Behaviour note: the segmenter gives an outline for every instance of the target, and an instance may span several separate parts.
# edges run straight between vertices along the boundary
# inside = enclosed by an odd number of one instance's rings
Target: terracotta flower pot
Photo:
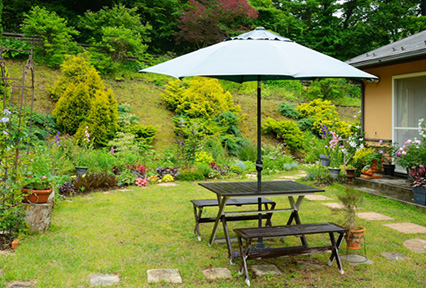
[[[52,190],[34,190],[22,189],[22,191],[26,194],[24,199],[23,201],[27,203],[34,204],[39,204],[46,203],[49,197],[49,196],[52,192]]]
[[[361,247],[361,242],[364,237],[364,233],[366,230],[366,228],[364,227],[359,227],[359,229],[351,229],[346,233],[345,238],[347,244],[347,248],[350,249],[360,249]]]

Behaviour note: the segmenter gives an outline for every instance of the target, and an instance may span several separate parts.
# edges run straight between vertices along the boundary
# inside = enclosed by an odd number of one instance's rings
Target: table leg
[[[289,221],[288,219],[287,225],[292,225],[292,224],[294,220],[296,224],[299,225],[301,224],[300,218],[298,212],[300,209],[304,196],[299,196],[295,202],[293,196],[289,196],[289,200],[291,208],[293,211],[290,216]],[[307,248],[308,248],[308,243],[307,245],[306,237],[303,235],[300,237],[302,245]]]
[[[226,245],[227,243],[228,254],[230,259],[230,263],[233,264],[235,264],[234,259],[234,257],[231,244],[229,233],[228,229],[225,215],[223,215],[222,214],[221,219],[223,226],[225,235]]]
[[[219,207],[218,212],[212,232],[210,238],[209,242],[209,246],[210,246],[214,243],[213,242],[215,239],[219,223],[222,215],[223,215],[226,204],[227,200],[228,202],[229,197],[223,197],[223,198],[218,195],[218,197],[217,195]]]

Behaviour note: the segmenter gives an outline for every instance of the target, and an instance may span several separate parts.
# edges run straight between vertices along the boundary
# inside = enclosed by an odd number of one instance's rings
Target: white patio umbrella
[[[336,59],[303,46],[289,39],[268,31],[262,27],[258,27],[253,31],[229,38],[219,43],[184,55],[143,70],[138,72],[149,72],[168,75],[181,79],[185,77],[202,76],[227,80],[240,83],[251,81],[258,81],[257,96],[257,158],[256,165],[258,173],[258,189],[261,190],[261,173],[263,166],[261,156],[261,80],[288,80],[292,79],[305,80],[311,80],[319,78],[335,78],[366,79],[373,80],[379,78],[373,75],[362,71]],[[261,209],[259,197],[259,210]]]

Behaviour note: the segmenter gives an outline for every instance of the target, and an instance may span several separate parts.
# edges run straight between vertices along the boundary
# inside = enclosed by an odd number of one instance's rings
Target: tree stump
[[[25,220],[29,227],[29,232],[43,232],[47,231],[50,225],[52,215],[53,203],[45,203],[43,204],[24,204],[26,213]]]

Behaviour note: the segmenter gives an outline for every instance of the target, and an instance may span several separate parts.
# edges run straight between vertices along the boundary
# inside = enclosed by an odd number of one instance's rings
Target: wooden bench
[[[344,273],[338,251],[344,236],[348,229],[332,223],[314,223],[312,224],[304,224],[269,227],[264,227],[240,229],[234,229],[235,233],[237,234],[242,262],[239,269],[240,275],[244,270],[246,284],[250,287],[250,282],[247,267],[247,260],[253,259],[277,257],[296,255],[307,255],[330,252],[331,254],[328,265],[331,266],[335,258],[340,274]],[[302,236],[310,234],[322,234],[328,233],[330,238],[331,245],[322,247],[314,247],[310,248],[306,245],[292,247],[256,249],[250,249],[251,245],[253,239],[269,237],[267,238],[279,238],[289,236]],[[338,239],[335,241],[334,233],[338,233]],[[246,240],[244,246],[242,239]]]
[[[198,235],[197,236],[199,241],[201,241],[201,236],[199,228],[199,223],[208,223],[215,222],[216,217],[202,217],[203,209],[206,207],[218,207],[218,199],[202,199],[200,200],[189,200],[192,202],[194,211],[195,223],[194,234]],[[233,206],[254,205],[258,205],[258,198],[243,198],[239,199],[229,199],[226,204],[226,206]],[[258,215],[246,215],[244,216],[227,216],[225,221],[233,221],[254,220],[258,220]],[[264,206],[266,210],[274,210],[276,203],[273,201],[262,196],[261,202]],[[262,219],[266,219],[266,225],[271,227],[271,221],[272,213],[267,213],[262,215]]]

